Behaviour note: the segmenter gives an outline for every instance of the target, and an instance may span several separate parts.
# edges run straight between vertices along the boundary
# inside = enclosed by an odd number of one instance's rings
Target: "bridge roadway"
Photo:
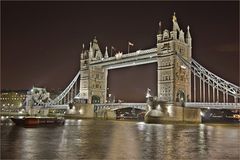
[[[62,105],[58,105],[44,106],[33,106],[34,109],[40,109],[44,108],[49,109],[68,109],[69,105],[68,104],[64,104]]]
[[[185,105],[185,107],[192,108],[198,108],[215,109],[240,109],[240,103],[212,103],[190,102],[186,102]],[[96,112],[97,110],[104,109],[110,109],[114,110],[124,108],[132,108],[144,110],[147,110],[147,103],[106,103],[104,104],[94,104],[94,111]],[[65,105],[61,105],[43,106],[35,106],[32,108],[38,109],[42,108],[57,109],[68,109],[69,106],[66,103]]]
[[[215,109],[240,109],[240,103],[206,103],[186,102],[185,105],[185,107],[190,108],[198,108]],[[104,104],[96,104],[95,103],[94,108],[95,113],[97,110],[104,109],[110,109],[114,110],[124,108],[134,108],[138,109],[147,110],[147,103],[108,103]]]
[[[206,103],[198,102],[200,103],[196,102],[186,102],[185,105],[185,107],[192,108],[200,108],[215,109],[240,109],[240,103]]]
[[[125,108],[132,108],[144,110],[147,110],[147,103],[106,103],[104,104],[94,104],[94,112],[98,112],[96,111],[103,109],[108,109],[115,110]]]
[[[157,62],[157,48],[151,48],[153,49],[142,50],[138,50],[138,51],[126,54],[124,54],[118,58],[116,57],[110,57],[106,59],[99,60],[90,62],[90,65],[93,66],[101,66],[104,68],[109,69],[113,69],[127,67],[132,66],[145,64]]]

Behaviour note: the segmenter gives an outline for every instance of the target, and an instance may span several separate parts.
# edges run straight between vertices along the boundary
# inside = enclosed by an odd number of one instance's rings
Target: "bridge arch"
[[[93,103],[91,104],[99,104],[100,102],[100,97],[96,95],[93,95],[92,98],[91,102]]]
[[[179,89],[176,96],[176,102],[180,102],[183,103],[186,101],[186,97],[184,91]]]

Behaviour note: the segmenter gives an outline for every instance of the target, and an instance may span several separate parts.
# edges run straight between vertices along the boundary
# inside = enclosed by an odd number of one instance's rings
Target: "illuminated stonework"
[[[166,29],[162,32],[160,28],[157,38],[157,48],[154,48],[146,50],[139,50],[135,52],[126,54],[118,53],[114,56],[109,57],[108,55],[107,46],[104,57],[98,45],[96,36],[90,44],[89,50],[86,50],[83,45],[83,50],[81,54],[80,67],[80,100],[86,103],[105,103],[106,99],[107,81],[108,69],[112,69],[158,62],[158,81],[157,85],[158,89],[158,96],[166,100],[171,103],[177,102],[184,101],[191,98],[191,71],[183,65],[181,61],[176,57],[176,53],[179,53],[184,59],[189,60],[191,59],[192,51],[191,38],[189,28],[188,26],[186,36],[180,28],[177,21],[176,15],[174,13],[173,20],[173,27],[172,32]],[[160,27],[161,29],[161,23],[159,23]]]
[[[166,29],[162,32],[160,30],[157,36],[158,63],[158,96],[166,100],[171,103],[177,102],[184,101],[191,98],[191,71],[182,64],[176,56],[176,53],[178,53],[187,60],[191,59],[192,52],[192,48],[191,41],[192,41],[189,30],[189,26],[187,29],[187,34],[185,38],[184,33],[179,26],[176,17],[174,13],[173,20],[173,28],[171,32]]]
[[[103,58],[102,53],[98,45],[96,37],[95,37],[92,44],[91,42],[90,45],[89,50],[85,50],[83,46],[83,50],[81,54],[80,67],[80,99],[85,102],[82,103],[105,103],[106,89],[106,78],[107,70],[103,68],[100,66],[93,66],[89,65],[91,61],[95,61],[100,60]]]

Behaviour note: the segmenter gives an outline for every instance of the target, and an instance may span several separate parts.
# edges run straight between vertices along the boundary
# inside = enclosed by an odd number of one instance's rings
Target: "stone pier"
[[[168,106],[167,109],[167,114],[159,116],[155,116],[147,115],[145,117],[145,122],[148,123],[173,123],[177,122],[182,123],[182,122],[193,123],[201,123],[201,118],[200,111],[202,110],[198,109],[188,108],[180,106]]]
[[[97,112],[94,112],[94,104],[79,104],[77,103],[76,105],[75,103],[73,108],[68,110],[68,111],[65,115],[66,118],[71,118],[94,119],[94,118],[99,119],[110,120],[114,120],[116,119],[116,115],[115,111],[107,109],[104,109]]]

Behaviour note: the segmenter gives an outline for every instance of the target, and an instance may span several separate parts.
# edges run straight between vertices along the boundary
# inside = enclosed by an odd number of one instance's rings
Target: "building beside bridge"
[[[23,102],[25,101],[26,97],[27,90],[1,90],[0,99],[0,103],[1,101],[0,106],[2,111],[11,110],[16,110],[21,107],[22,107]]]

